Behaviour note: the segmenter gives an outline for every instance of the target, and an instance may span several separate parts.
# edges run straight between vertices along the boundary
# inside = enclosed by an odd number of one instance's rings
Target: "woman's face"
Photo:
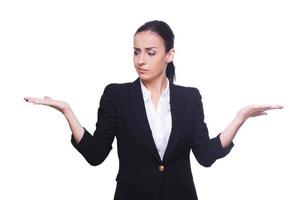
[[[138,32],[134,37],[134,56],[133,56],[135,68],[141,80],[150,81],[157,78],[166,76],[166,69],[167,63],[173,60],[174,49],[171,49],[167,54],[166,52],[164,42],[162,38],[157,34],[151,31]]]

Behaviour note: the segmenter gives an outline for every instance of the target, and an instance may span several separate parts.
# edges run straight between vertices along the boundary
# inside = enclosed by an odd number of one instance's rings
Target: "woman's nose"
[[[145,58],[144,53],[141,53],[138,59],[138,63],[140,66],[145,64]]]

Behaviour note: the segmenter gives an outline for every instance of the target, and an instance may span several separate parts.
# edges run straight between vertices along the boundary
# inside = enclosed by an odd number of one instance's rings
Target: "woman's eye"
[[[134,51],[134,55],[138,55],[138,51]]]
[[[150,56],[154,56],[155,54],[155,52],[148,52],[149,57]]]

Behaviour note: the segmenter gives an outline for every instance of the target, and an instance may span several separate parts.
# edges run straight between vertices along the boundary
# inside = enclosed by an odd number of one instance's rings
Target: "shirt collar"
[[[140,83],[143,95],[144,102],[148,102],[151,98],[151,92],[146,88],[141,79],[140,78]],[[162,94],[161,97],[166,98],[169,100],[169,82],[168,78],[166,78],[167,80],[167,85]]]

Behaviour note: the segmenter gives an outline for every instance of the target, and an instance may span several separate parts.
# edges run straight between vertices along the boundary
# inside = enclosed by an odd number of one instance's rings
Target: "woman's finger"
[[[268,113],[263,111],[263,112],[254,113],[252,116],[253,117],[265,115],[269,114]]]
[[[281,109],[284,107],[281,105],[260,105],[256,108],[267,110],[276,109]]]
[[[37,98],[29,97],[24,97],[24,99],[26,102],[35,103],[36,99]]]
[[[45,99],[30,97],[26,97],[23,99],[27,102],[35,104],[39,104],[48,105],[48,102],[44,100],[47,100]]]
[[[44,99],[51,99],[52,101],[52,98],[48,96],[44,96]]]
[[[274,105],[270,108],[273,109],[281,109],[285,107],[282,105]]]

